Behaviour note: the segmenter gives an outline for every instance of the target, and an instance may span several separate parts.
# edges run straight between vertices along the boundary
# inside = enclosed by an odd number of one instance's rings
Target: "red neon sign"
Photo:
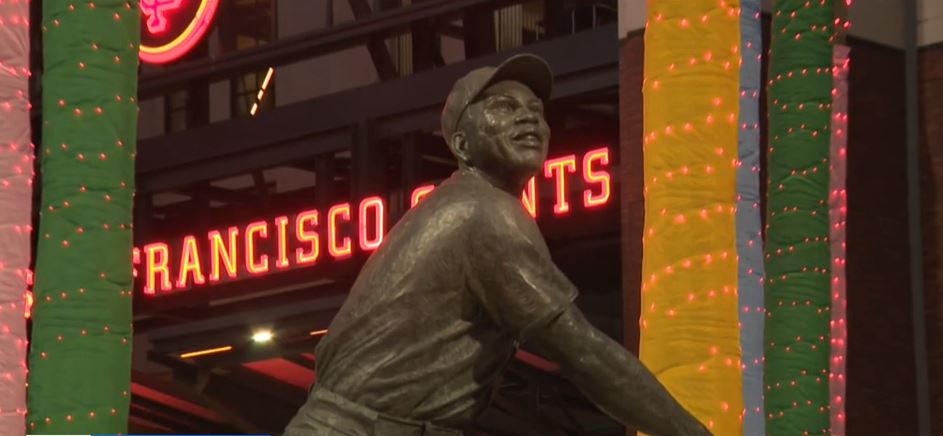
[[[141,12],[146,18],[146,25],[147,31],[153,34],[159,34],[165,32],[168,26],[168,21],[167,14],[180,8],[182,4],[183,0],[141,0],[140,5]]]
[[[341,237],[341,243],[338,245],[339,225],[338,219],[341,219],[346,222],[350,221],[350,203],[344,203],[332,206],[328,213],[328,250],[331,256],[338,258],[348,257],[352,254],[351,239],[346,236]]]
[[[237,271],[237,241],[239,230],[236,226],[228,228],[228,244],[224,245],[224,241],[219,231],[212,231],[208,233],[208,237],[211,247],[211,264],[210,281],[215,283],[220,280],[221,264],[225,266],[227,277],[232,278],[236,277]]]
[[[561,215],[569,212],[570,208],[567,201],[566,174],[568,172],[572,173],[576,171],[576,155],[570,155],[546,161],[544,168],[545,177],[550,178],[555,178],[556,184],[556,200],[553,210],[555,215]]]
[[[195,236],[189,235],[184,238],[181,262],[178,278],[176,285],[179,288],[188,287],[188,277],[192,275],[193,284],[205,284],[205,279],[202,270],[200,259]]]
[[[296,218],[296,237],[300,244],[307,244],[307,248],[302,247],[296,248],[296,263],[299,265],[306,265],[315,263],[319,256],[319,234],[313,230],[307,230],[308,227],[313,228],[318,226],[318,210],[310,210],[300,213]]]
[[[363,200],[360,204],[359,211],[359,238],[360,246],[363,251],[372,251],[379,247],[383,240],[384,224],[384,201],[379,197],[374,196]],[[372,220],[373,224],[373,229],[368,225]],[[368,235],[372,230],[373,236]]]
[[[144,246],[145,262],[146,268],[144,294],[152,295],[156,293],[157,276],[161,275],[160,288],[161,291],[170,291],[172,287],[170,279],[169,262],[169,250],[167,244],[159,242],[150,244]]]
[[[263,254],[257,257],[256,242],[260,239],[266,239],[268,236],[268,223],[265,221],[258,221],[249,224],[246,228],[245,237],[245,252],[246,270],[251,274],[261,274],[269,271],[269,255]]]
[[[288,254],[288,240],[287,236],[289,220],[287,216],[280,216],[275,219],[277,238],[277,255],[275,263],[276,268],[280,268],[281,269],[289,267],[290,264]]]
[[[344,202],[332,205],[323,217],[318,209],[308,209],[293,215],[283,215],[238,226],[209,231],[204,239],[188,234],[170,244],[165,241],[150,243],[135,251],[134,261],[143,276],[143,294],[151,296],[250,277],[288,269],[312,266],[327,258],[339,261],[352,258],[355,250],[365,253],[375,250],[383,243],[388,226],[388,209],[385,197],[371,196],[354,203]],[[580,205],[585,209],[599,208],[611,201],[610,151],[607,147],[587,151],[581,158],[574,154],[546,161],[543,173],[528,181],[521,195],[522,206],[533,216],[537,215],[539,186],[553,186],[553,217],[562,217]],[[434,190],[434,185],[423,185],[410,191],[409,206],[414,207]],[[581,175],[585,189],[572,193],[583,198],[571,203],[568,185],[579,181]],[[542,175],[544,184],[536,183]],[[325,246],[327,256],[320,256]]]
[[[149,63],[159,64],[171,62],[185,55],[196,45],[209,29],[216,11],[219,0],[140,0],[141,17],[144,21],[142,28],[142,41],[140,45],[139,55],[142,61]]]
[[[535,218],[537,217],[537,205],[536,182],[536,176],[529,179],[522,193],[522,203],[531,216]]]
[[[609,152],[608,148],[599,148],[588,152],[584,155],[583,162],[583,175],[586,185],[599,184],[600,193],[594,194],[590,188],[583,191],[584,207],[589,208],[602,206],[608,202],[610,197],[611,175],[606,171],[598,171],[594,170],[594,162],[598,162],[599,166],[609,166]]]
[[[410,207],[414,207],[426,196],[433,191],[436,185],[424,185],[417,188],[412,192],[411,196]]]

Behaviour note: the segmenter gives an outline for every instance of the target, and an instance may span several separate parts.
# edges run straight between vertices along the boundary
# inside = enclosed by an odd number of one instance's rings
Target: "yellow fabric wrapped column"
[[[640,357],[681,403],[718,435],[741,435],[742,400],[738,316],[735,216],[740,49],[739,2],[726,0],[652,0],[648,2],[648,22],[645,36],[644,127],[645,228],[643,239],[643,273]]]

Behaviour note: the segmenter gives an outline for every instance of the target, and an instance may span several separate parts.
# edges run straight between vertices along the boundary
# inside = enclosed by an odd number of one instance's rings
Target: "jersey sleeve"
[[[529,238],[513,224],[503,223],[498,225],[492,224],[481,226],[470,239],[468,282],[470,289],[496,325],[506,330],[520,343],[524,343],[534,331],[547,325],[570,305],[578,295],[577,289],[554,264],[542,239]]]

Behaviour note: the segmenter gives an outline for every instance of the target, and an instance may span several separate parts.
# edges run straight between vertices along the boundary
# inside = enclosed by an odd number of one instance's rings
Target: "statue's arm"
[[[638,359],[621,345],[591,325],[578,308],[571,304],[562,314],[551,322],[547,327],[534,332],[528,341],[535,349],[558,364],[563,375],[604,411],[624,424],[654,436],[668,436],[711,435],[709,431],[680,405]]]

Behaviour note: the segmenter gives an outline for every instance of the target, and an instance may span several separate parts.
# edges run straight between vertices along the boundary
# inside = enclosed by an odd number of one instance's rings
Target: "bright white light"
[[[252,340],[257,343],[264,343],[269,342],[273,339],[274,335],[271,330],[261,330],[254,333],[252,337]]]

